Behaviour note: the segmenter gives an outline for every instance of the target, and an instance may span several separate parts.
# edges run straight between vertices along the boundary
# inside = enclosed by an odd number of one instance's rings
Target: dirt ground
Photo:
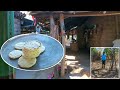
[[[92,62],[91,65],[91,78],[118,78],[119,76],[118,69],[119,71],[118,67],[119,67],[117,62],[117,70],[114,64],[112,71],[111,69],[110,71],[110,60],[108,60],[107,59],[105,68],[106,69],[102,68],[102,64],[101,60],[97,60],[99,61]]]
[[[66,51],[66,74],[65,79],[89,79],[90,77],[90,62],[89,51],[87,51],[83,49],[84,50],[79,50],[78,52],[74,52],[72,51],[68,48]],[[71,58],[68,57],[72,56],[71,57]]]

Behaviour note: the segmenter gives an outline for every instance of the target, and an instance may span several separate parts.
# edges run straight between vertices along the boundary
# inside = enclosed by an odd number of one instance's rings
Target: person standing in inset
[[[102,63],[102,68],[106,68],[105,67],[107,56],[105,54],[105,53],[104,51],[102,57],[101,55]]]

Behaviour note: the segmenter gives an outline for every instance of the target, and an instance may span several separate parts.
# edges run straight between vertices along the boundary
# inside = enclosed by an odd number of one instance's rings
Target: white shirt
[[[41,27],[42,26],[37,27],[39,26],[36,26],[36,32],[39,33],[40,33]]]

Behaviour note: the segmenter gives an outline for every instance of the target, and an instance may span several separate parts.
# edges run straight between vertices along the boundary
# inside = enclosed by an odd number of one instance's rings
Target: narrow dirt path
[[[68,79],[89,79],[90,77],[90,62],[89,51],[81,50],[78,52],[74,52],[69,49],[67,49],[66,58],[67,69],[67,73],[65,78]]]

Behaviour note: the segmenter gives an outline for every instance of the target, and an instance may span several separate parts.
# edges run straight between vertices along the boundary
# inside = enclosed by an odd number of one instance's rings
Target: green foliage
[[[98,52],[99,51],[95,48],[92,48],[91,51],[92,55],[96,55]]]
[[[100,60],[100,51],[96,48],[92,48],[91,51],[92,58],[93,62],[95,60]]]
[[[112,54],[112,49],[110,48],[105,48],[104,51],[107,56]]]
[[[99,56],[100,58],[104,51],[107,56],[108,57],[106,58],[111,60],[113,56],[114,57],[118,58],[119,53],[118,55],[119,51],[119,49],[117,48],[104,48],[106,49],[102,48],[92,48],[91,50],[91,54],[93,58],[98,57],[99,60]],[[97,61],[97,58],[96,59]]]
[[[105,48],[104,51],[106,54],[107,55],[115,54],[116,52],[116,54],[120,51],[116,48]]]

